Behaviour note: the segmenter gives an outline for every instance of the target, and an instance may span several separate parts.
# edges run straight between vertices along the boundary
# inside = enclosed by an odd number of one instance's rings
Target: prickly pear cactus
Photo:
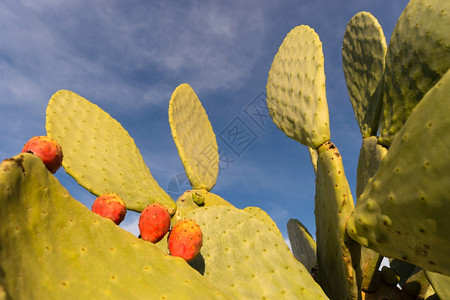
[[[267,104],[274,123],[287,135],[308,147],[316,178],[315,214],[316,218],[316,242],[298,220],[289,220],[288,231],[294,251],[300,252],[295,259],[276,225],[267,213],[256,207],[240,209],[210,191],[217,179],[219,158],[217,144],[209,119],[197,96],[189,85],[183,84],[176,88],[169,103],[169,121],[176,146],[193,189],[185,192],[175,203],[153,179],[133,140],[120,124],[96,105],[70,91],[60,90],[49,100],[46,123],[47,134],[61,144],[64,152],[63,166],[80,184],[96,195],[114,191],[126,201],[127,209],[142,211],[149,203],[160,202],[172,213],[172,224],[184,218],[191,218],[199,224],[203,233],[203,245],[198,256],[190,262],[168,255],[167,236],[155,245],[138,239],[109,220],[98,216],[72,198],[38,158],[26,152],[0,163],[0,299],[85,298],[130,299],[157,298],[191,299],[265,299],[425,299],[448,298],[450,278],[450,217],[448,210],[450,195],[449,151],[450,131],[450,75],[449,2],[445,0],[412,0],[399,18],[388,48],[377,18],[366,12],[357,13],[349,22],[344,37],[342,55],[347,88],[363,140],[358,162],[356,207],[352,197],[340,153],[330,139],[329,117],[325,91],[324,59],[320,40],[312,28],[304,25],[296,27],[286,36],[275,57],[268,75]],[[391,257],[391,266],[378,269],[382,256]]]
[[[140,212],[148,205],[155,202],[159,202],[165,205],[172,215],[176,209],[174,201],[164,191],[153,178],[150,172],[133,140],[122,125],[96,105],[71,91],[61,90],[53,95],[48,104],[46,114],[46,126],[47,134],[58,142],[64,150],[63,166],[66,172],[74,178],[78,183],[97,196],[110,192],[115,192],[124,199],[127,209]]]
[[[54,176],[49,173],[39,158],[25,153],[4,161],[0,166],[0,269],[0,281],[7,299],[141,299],[149,298],[168,299],[199,299],[228,299],[221,291],[189,266],[184,260],[166,255],[150,243],[141,240],[117,226],[110,220],[99,216],[71,197]]]
[[[359,12],[349,22],[344,35],[342,51],[343,68],[349,97],[362,135],[362,144],[359,156],[357,170],[356,195],[357,200],[363,191],[369,179],[374,175],[387,151],[384,147],[378,144],[377,131],[378,131],[382,102],[380,98],[383,87],[383,79],[387,46],[383,30],[375,17],[367,12]],[[361,290],[367,292],[373,289],[373,278],[380,265],[382,258],[379,254],[368,248],[362,248],[360,261],[362,277]]]
[[[360,246],[347,236],[345,228],[347,219],[353,211],[354,205],[352,196],[344,171],[341,155],[335,146],[330,141],[321,146],[318,150],[318,164],[316,182],[315,213],[316,217],[316,226],[318,277],[318,282],[330,298],[339,299],[359,299],[359,288],[360,268],[359,264]]]
[[[185,169],[186,174],[190,182],[193,189],[202,189],[211,190],[215,184],[217,179],[219,167],[219,160],[218,147],[214,133],[207,115],[197,96],[191,87],[187,84],[182,84],[175,89],[170,100],[169,107],[169,121],[174,141],[178,150],[179,155]]]
[[[450,91],[450,70],[444,76],[425,96],[412,112],[405,124],[395,137],[388,152],[382,162],[380,167],[363,192],[347,225],[349,235],[363,245],[389,257],[393,257],[410,262],[428,270],[450,275],[450,243],[449,239],[450,217],[447,209],[450,204],[450,187],[447,183],[450,179],[449,143],[450,137],[450,109],[448,98]]]
[[[328,107],[326,99],[324,64],[324,60],[321,41],[313,29],[308,26],[303,25],[294,28],[287,35],[274,58],[268,77],[266,89],[267,93],[267,100],[269,112],[275,124],[289,137],[309,147],[316,149],[330,138]]]
[[[217,285],[222,290],[235,299],[254,299],[258,298],[273,299],[328,299],[319,286],[313,279],[303,265],[294,258],[279,232],[273,230],[271,225],[246,211],[227,206],[216,206],[194,209],[188,213],[187,217],[195,220],[202,229],[204,237],[201,255],[192,264],[198,271]]]
[[[383,109],[379,140],[381,144],[389,147],[395,135],[401,128],[418,102],[422,99],[427,91],[434,86],[450,67],[450,35],[448,34],[450,26],[450,1],[440,0],[411,0],[401,15],[392,34],[386,57],[386,68],[384,78]]]
[[[342,54],[347,89],[363,139],[357,168],[357,204],[355,209],[339,156],[333,156],[329,148],[332,144],[321,126],[320,116],[328,114],[318,82],[325,86],[324,78],[320,75],[308,81],[310,73],[322,74],[323,66],[318,39],[307,26],[296,27],[288,34],[275,57],[268,77],[267,90],[267,103],[274,122],[288,136],[308,146],[316,177],[316,201],[315,205],[317,249],[318,281],[329,297],[335,299],[363,298],[368,299],[413,297],[400,290],[387,274],[394,274],[390,268],[378,269],[383,255],[409,261],[426,269],[448,274],[447,247],[449,243],[445,210],[448,191],[444,182],[448,181],[447,146],[449,140],[444,128],[449,128],[447,112],[443,107],[449,104],[437,100],[449,92],[444,81],[433,87],[449,68],[449,2],[440,0],[412,0],[400,17],[388,47],[381,27],[376,18],[367,12],[358,13],[349,22],[344,36]],[[436,296],[433,289],[425,287],[418,295]],[[312,249],[307,239],[303,239],[300,249]],[[419,102],[425,94],[423,101],[433,103],[422,109]],[[406,277],[412,286],[415,279]],[[364,246],[359,250],[354,241]],[[381,123],[380,136],[377,135]]]
[[[376,135],[378,130],[381,104],[379,100],[379,86],[384,72],[385,58],[387,46],[383,31],[378,21],[374,16],[367,12],[360,12],[353,17],[348,24],[343,40],[342,55],[344,73],[348,92],[361,133],[364,138]]]
[[[298,26],[288,33],[274,58],[268,77],[267,86],[267,102],[270,114],[275,124],[288,136],[307,146],[310,152],[312,164],[316,173],[316,192],[315,203],[317,250],[318,281],[328,296],[333,299],[356,299],[360,298],[359,285],[359,269],[360,246],[348,237],[345,230],[345,222],[352,211],[354,205],[339,153],[334,145],[330,141],[330,136],[328,107],[326,99],[322,45],[315,31],[307,26]]]

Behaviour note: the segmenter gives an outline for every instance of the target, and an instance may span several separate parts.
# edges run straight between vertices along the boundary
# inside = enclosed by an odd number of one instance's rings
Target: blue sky
[[[180,83],[189,83],[198,95],[214,128],[221,153],[221,171],[213,191],[238,207],[259,206],[269,213],[287,237],[286,224],[290,217],[298,219],[314,233],[314,174],[306,147],[286,137],[268,117],[264,94],[268,74],[273,58],[286,34],[294,27],[303,24],[311,26],[318,33],[323,44],[328,104],[330,112],[331,138],[342,154],[348,179],[354,195],[357,162],[362,139],[346,91],[341,59],[342,40],[347,22],[359,11],[369,11],[378,19],[388,40],[399,16],[407,4],[407,0],[221,1],[107,1],[7,0],[0,3],[0,160],[18,154],[26,141],[32,136],[45,134],[45,108],[52,94],[61,89],[69,89],[98,105],[118,120],[134,139],[153,175],[163,189],[175,195],[189,188],[185,183],[184,170],[171,136],[167,111],[171,93]],[[72,195],[90,208],[95,197],[82,189],[61,168],[56,174]],[[137,234],[137,213],[128,213],[122,227]],[[245,131],[244,142],[238,143],[227,134],[233,127]]]

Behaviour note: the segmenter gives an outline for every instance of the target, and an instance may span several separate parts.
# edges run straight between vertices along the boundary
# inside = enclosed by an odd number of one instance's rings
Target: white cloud
[[[250,13],[233,6],[221,3],[194,2],[187,4],[174,3],[156,4],[149,3],[133,6],[116,1],[77,2],[25,1],[0,5],[0,25],[3,29],[0,51],[0,71],[7,75],[0,87],[3,96],[9,95],[23,105],[28,105],[32,98],[45,103],[54,91],[64,88],[88,95],[95,101],[102,103],[111,102],[125,110],[137,109],[147,103],[165,103],[175,87],[182,82],[187,82],[199,90],[233,89],[242,86],[250,74],[252,66],[261,54],[264,37],[264,20],[262,10],[255,6]]]

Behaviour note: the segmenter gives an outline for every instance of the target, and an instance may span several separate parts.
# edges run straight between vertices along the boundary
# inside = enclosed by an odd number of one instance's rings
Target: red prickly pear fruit
[[[141,213],[138,226],[139,226],[140,234],[142,239],[154,243],[156,243],[162,239],[166,235],[169,230],[170,226],[170,215],[166,207],[159,203],[153,203],[145,208]]]
[[[92,211],[97,214],[103,217],[111,219],[114,223],[118,225],[122,222],[125,217],[126,213],[126,207],[125,203],[121,197],[115,193],[106,193],[96,198],[92,206]]]
[[[55,173],[62,165],[63,155],[61,146],[57,142],[51,138],[47,136],[35,136],[30,139],[24,146],[21,152],[24,153],[31,153],[41,158],[41,159],[47,168],[51,173]]]
[[[197,223],[193,220],[189,219],[185,219],[178,222],[173,226],[169,235],[168,240],[168,245],[169,251],[172,256],[176,256],[181,257],[188,262],[195,258],[199,254],[203,239],[203,235],[201,229]]]

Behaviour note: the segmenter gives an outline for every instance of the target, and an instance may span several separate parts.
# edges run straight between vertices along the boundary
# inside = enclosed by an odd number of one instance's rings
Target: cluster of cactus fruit
[[[388,47],[381,27],[375,17],[366,12],[357,13],[349,22],[344,37],[342,55],[347,88],[362,135],[362,145],[358,163],[355,205],[345,174],[341,155],[330,139],[328,108],[326,99],[324,61],[321,41],[312,28],[302,25],[289,32],[278,50],[269,72],[267,84],[267,104],[274,123],[288,136],[308,147],[316,176],[315,214],[316,218],[316,240],[298,220],[290,219],[287,228],[293,252],[287,247],[277,226],[265,212],[256,207],[238,208],[210,191],[216,183],[219,159],[217,143],[207,115],[195,93],[189,85],[183,84],[176,88],[169,102],[169,122],[178,152],[192,187],[174,202],[153,178],[133,140],[120,124],[97,106],[73,92],[62,90],[51,96],[46,113],[47,136],[30,140],[19,155],[4,160],[0,167],[0,299],[262,299],[450,299],[450,159],[450,34],[450,2],[445,0],[412,0],[399,18]],[[53,175],[61,165],[82,186],[98,197],[90,210],[72,197]],[[139,221],[141,240],[117,226],[125,216],[127,210],[142,212]],[[379,267],[383,257],[389,258],[390,266]],[[208,160],[201,154],[207,147]]]
[[[182,220],[175,224],[168,237],[168,250],[171,255],[182,257],[187,261],[190,261],[196,257],[200,251],[202,243],[202,234],[201,229],[195,221],[187,219],[188,220]],[[165,206],[159,203],[154,203],[147,206],[141,213],[138,224],[141,238],[152,243],[157,243],[169,232],[171,216]],[[23,147],[22,153],[30,153],[39,157],[49,171],[53,174],[61,167],[63,155],[61,146],[53,139],[47,136],[37,136],[30,139]],[[124,220],[127,211],[126,204],[118,194],[111,192],[98,196],[93,203],[92,211],[101,216],[109,219],[118,225]]]

